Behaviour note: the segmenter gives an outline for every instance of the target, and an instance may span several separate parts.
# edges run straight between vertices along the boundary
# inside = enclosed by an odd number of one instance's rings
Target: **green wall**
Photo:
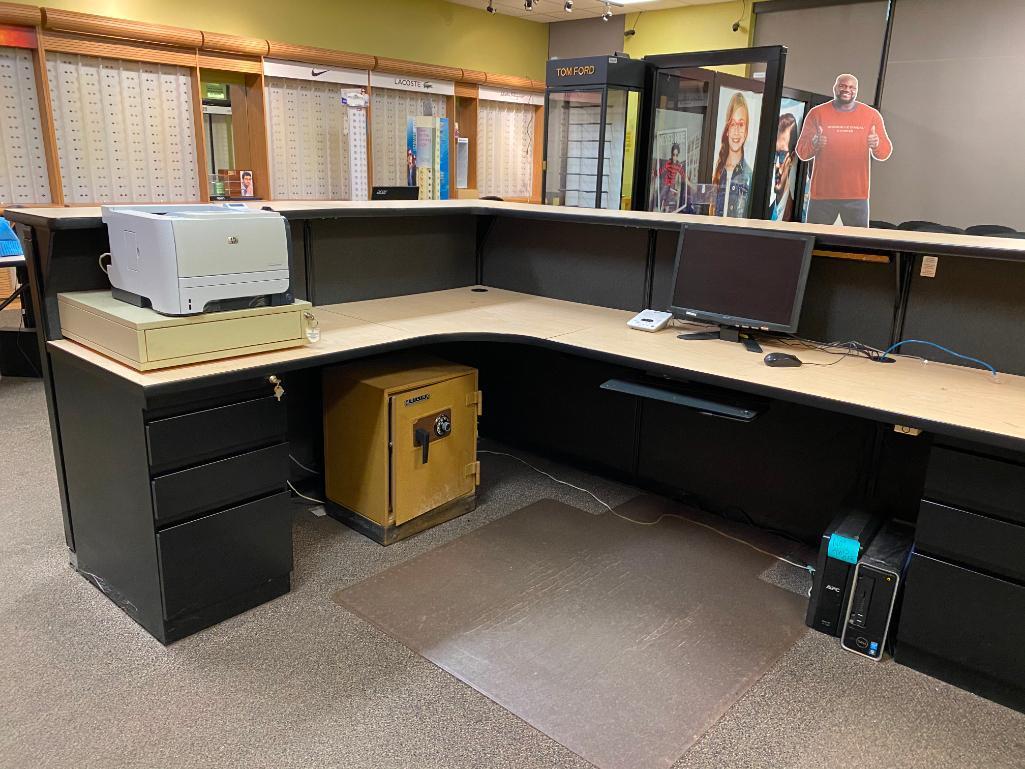
[[[349,51],[544,80],[548,37],[547,25],[496,14],[492,15],[478,9],[438,0],[40,0],[39,5],[128,19]]]
[[[626,14],[626,29],[632,29],[636,22],[636,34],[625,39],[625,50],[633,59],[649,55],[747,47],[752,39],[752,2],[733,1],[729,2],[687,6],[670,9]],[[740,31],[732,32],[732,26],[738,17],[742,17]],[[744,67],[724,67],[723,70],[743,74]]]

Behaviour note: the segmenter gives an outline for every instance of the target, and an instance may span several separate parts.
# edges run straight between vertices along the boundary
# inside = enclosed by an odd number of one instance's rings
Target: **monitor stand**
[[[718,331],[696,332],[678,335],[677,339],[686,340],[712,340],[717,339],[725,341],[742,343],[749,352],[762,353],[763,351],[757,341],[748,334],[741,334],[740,329],[736,327],[726,326],[720,326]]]

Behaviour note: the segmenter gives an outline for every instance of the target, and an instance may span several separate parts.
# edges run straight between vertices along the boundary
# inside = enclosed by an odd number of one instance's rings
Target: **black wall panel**
[[[928,339],[964,354],[987,361],[1001,371],[1025,375],[1025,263],[957,257],[939,257],[934,278],[921,277],[921,257],[916,257],[902,339]],[[920,345],[907,345],[901,352],[963,365],[974,365],[953,358],[936,349]]]
[[[825,342],[857,340],[876,347],[885,348],[890,343],[896,298],[897,263],[884,264],[826,257],[813,257],[807,283],[805,297],[797,333],[803,337]]]
[[[496,343],[478,345],[460,344],[438,346],[433,352],[447,359],[478,367],[484,400],[483,414],[479,423],[481,435],[528,448],[549,456],[561,457],[620,478],[630,475],[633,471],[636,406],[631,400],[599,388],[601,384],[611,378],[629,375],[629,370],[610,364],[528,346]]]
[[[782,530],[810,543],[819,537],[848,494],[862,486],[864,473],[870,461],[875,431],[873,422],[783,402],[773,402],[765,413],[750,423],[725,420],[656,401],[644,401],[640,434],[639,481],[672,495],[696,497],[701,507],[737,519],[749,519],[756,524]]]
[[[653,273],[652,296],[652,309],[670,311],[673,289],[672,281],[679,238],[679,232],[658,231],[657,235]]]
[[[499,217],[495,220],[485,243],[483,281],[489,286],[547,297],[634,311],[644,309],[645,298],[648,240],[648,230],[627,227]]]
[[[311,261],[308,278],[314,304],[322,305],[433,291],[472,285],[475,281],[476,225],[472,216],[445,216],[349,218],[311,221]]]

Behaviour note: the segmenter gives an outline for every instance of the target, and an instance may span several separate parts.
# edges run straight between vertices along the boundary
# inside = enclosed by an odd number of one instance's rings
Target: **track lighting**
[[[496,9],[495,9],[493,4],[493,0],[489,0],[488,4],[486,8],[487,13],[491,14],[495,14],[496,13]]]
[[[568,13],[572,12],[573,6],[573,0],[566,0],[564,6],[564,10]]]
[[[601,17],[603,22],[608,22],[612,15],[612,9],[610,3],[605,3],[605,9]]]
[[[524,0],[524,9],[529,12],[533,10],[534,6],[535,0]]]

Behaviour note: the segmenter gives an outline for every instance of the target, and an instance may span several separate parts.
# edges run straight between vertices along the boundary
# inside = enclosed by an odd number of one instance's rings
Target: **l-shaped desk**
[[[321,460],[319,372],[324,366],[412,347],[425,348],[479,367],[486,405],[481,432],[514,444],[536,448],[644,487],[670,494],[814,541],[846,496],[856,489],[918,527],[897,651],[898,660],[1017,707],[1025,705],[1025,478],[1025,353],[1004,335],[1024,323],[1025,244],[1015,240],[739,221],[741,225],[813,232],[820,253],[812,267],[801,336],[887,345],[895,339],[921,335],[995,362],[1001,373],[908,357],[887,364],[810,349],[796,351],[810,365],[777,370],[734,343],[681,343],[675,327],[651,335],[626,328],[626,320],[643,306],[666,307],[676,235],[688,217],[464,201],[448,203],[354,204],[271,204],[290,219],[295,293],[313,301],[323,336],[310,346],[141,374],[59,336],[56,293],[104,287],[94,261],[107,242],[95,209],[9,211],[29,249],[31,289],[41,317],[40,337],[69,548],[76,568],[165,644],[287,591],[292,560],[286,481],[316,481],[289,465],[289,452],[315,467]],[[751,406],[760,416],[744,424],[677,405],[659,390]],[[280,403],[271,394],[270,376],[281,378],[287,395]],[[923,257],[941,256],[933,279],[922,266]],[[630,382],[643,387],[616,391],[609,382]]]

